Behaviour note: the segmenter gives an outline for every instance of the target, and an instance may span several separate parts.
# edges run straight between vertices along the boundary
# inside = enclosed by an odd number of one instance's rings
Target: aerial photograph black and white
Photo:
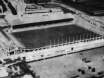
[[[0,0],[0,78],[104,78],[104,0]]]

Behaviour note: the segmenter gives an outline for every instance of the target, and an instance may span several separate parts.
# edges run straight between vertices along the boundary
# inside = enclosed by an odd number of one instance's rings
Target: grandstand
[[[32,27],[37,27],[35,26],[41,27],[43,25],[44,26],[49,25],[62,23],[67,22],[69,22],[73,20],[73,18],[65,18],[67,19],[62,19],[56,20],[46,21],[33,23],[23,24],[19,25],[15,25],[12,27],[15,31],[15,29],[27,28]]]

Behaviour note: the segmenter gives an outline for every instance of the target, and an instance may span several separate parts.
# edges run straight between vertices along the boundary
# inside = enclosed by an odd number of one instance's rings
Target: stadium
[[[65,56],[67,57],[69,55],[78,54],[83,55],[82,52],[85,51],[92,49],[97,48],[104,46],[104,32],[103,26],[104,26],[101,22],[94,20],[88,16],[80,13],[78,11],[72,12],[75,10],[71,8],[68,8],[68,6],[64,6],[64,5],[60,3],[54,4],[53,5],[53,1],[51,5],[50,3],[45,5],[43,4],[39,4],[39,6],[32,4],[26,4],[26,6],[22,6],[23,2],[20,7],[18,4],[17,5],[19,6],[17,12],[18,16],[14,15],[17,13],[7,15],[6,13],[5,16],[5,17],[1,19],[1,24],[0,31],[1,29],[0,36],[0,64],[2,65],[1,68],[3,67],[7,67],[8,68],[6,72],[7,72],[6,77],[7,75],[10,76],[11,74],[11,77],[16,75],[21,75],[22,71],[21,73],[22,66],[18,67],[17,64],[23,63],[25,64],[35,62],[35,64],[42,60],[52,62],[51,59],[52,58],[56,60],[55,58],[61,56]],[[86,65],[88,66],[88,63],[91,62],[90,60],[84,57],[78,58],[78,60],[74,59],[72,57],[71,55],[71,58],[67,58],[72,64],[73,61],[76,62],[78,64],[76,61],[80,62],[81,61],[77,61],[80,59],[84,62],[87,63]],[[58,65],[53,62],[52,66],[53,65],[57,65],[60,69],[59,65],[61,65],[61,63]],[[30,71],[25,68],[23,70],[23,74],[26,70],[27,72]],[[9,68],[11,70],[12,74],[8,72]],[[64,65],[64,62],[63,64],[62,64],[64,68],[68,65]],[[47,66],[40,69],[46,70],[43,68],[45,68],[49,67]],[[18,11],[22,8],[21,7],[23,7],[21,11]],[[59,62],[59,59],[57,58],[58,61],[55,62]],[[74,69],[76,66],[74,62],[73,64],[75,65]],[[37,64],[38,66],[42,67],[42,66]],[[66,63],[66,59],[62,61],[65,61]],[[72,58],[74,60],[70,61]],[[27,67],[24,65],[23,65],[23,67]],[[96,51],[93,53],[96,54]],[[49,64],[51,65],[51,63],[47,63]],[[6,2],[9,4],[11,3]],[[95,58],[94,58],[95,60],[97,59]],[[94,65],[96,65],[95,62]],[[18,68],[18,69],[16,68],[17,66]],[[61,5],[61,10],[60,8]],[[82,63],[79,66],[82,64],[84,63]],[[3,69],[4,70],[7,68]],[[40,73],[43,71],[39,72]],[[34,0],[30,0],[32,1]],[[51,66],[49,68],[51,70],[50,68]],[[16,69],[16,73],[15,71]]]
[[[16,25],[12,26],[12,31],[8,33],[7,33],[16,44],[20,47],[28,49],[33,49],[47,46],[61,44],[69,42],[72,42],[80,40],[88,39],[96,37],[99,37],[99,35],[94,32],[88,30],[80,26],[74,23],[71,23],[76,20],[72,18],[66,18],[64,19],[54,20],[42,22],[30,23],[26,24]],[[45,5],[40,5],[43,6],[45,8],[61,8],[64,13],[67,14],[65,13],[70,13],[74,15],[76,13],[70,10],[67,10],[67,9],[59,5],[55,4],[47,4]],[[39,27],[35,29],[34,28],[34,27]],[[61,24],[65,23],[64,24],[64,25]],[[56,25],[59,24],[58,26]],[[68,23],[70,24],[67,24]],[[50,26],[51,25],[53,26]]]
[[[30,10],[31,13],[29,14],[26,15],[27,22],[33,20],[31,21],[35,21],[30,17],[31,15],[32,12],[33,15],[41,14],[42,15],[40,19],[39,17],[40,21],[42,17],[43,20],[43,17],[47,17],[48,21],[45,20],[37,22],[36,21],[31,23],[32,22],[27,23],[17,24],[11,24],[17,22],[17,20],[18,19],[15,19],[9,20],[10,17],[9,16],[6,20],[10,23],[10,26],[6,27],[7,28],[4,27],[2,34],[9,40],[7,45],[7,43],[2,43],[3,46],[7,46],[7,47],[4,47],[6,56],[9,56],[5,58],[8,58],[17,59],[18,57],[22,58],[25,57],[27,61],[43,59],[44,58],[53,57],[59,55],[65,54],[82,51],[82,50],[86,50],[88,49],[97,47],[102,46],[104,45],[103,41],[103,36],[100,35],[104,34],[104,33],[99,32],[96,25],[97,25],[96,23],[88,18],[85,19],[79,15],[75,15],[75,12],[66,9],[63,6],[57,4],[51,4],[43,5],[44,4],[40,5],[43,6],[45,8],[51,8],[58,7],[58,8],[61,6],[61,8],[60,12],[55,11],[51,12],[51,13],[52,14],[58,15],[54,19],[52,15],[50,15],[50,13],[50,12],[41,12],[37,10],[36,12],[31,11],[31,8]],[[25,15],[24,13],[18,20],[20,20],[20,22],[24,22],[21,20],[25,18],[21,17]],[[35,13],[38,11],[40,13]],[[62,17],[65,16],[65,18]],[[8,45],[13,45],[11,46]],[[2,57],[4,58],[6,57]]]
[[[50,57],[52,52],[54,57],[55,55],[56,57],[55,53],[58,51],[59,51],[58,56],[63,50],[63,54],[70,52],[71,54],[72,50],[73,52],[77,52],[82,50],[86,50],[86,49],[98,47],[103,45],[103,38],[101,35],[104,34],[104,33],[100,32],[100,28],[97,28],[101,26],[102,25],[98,26],[97,22],[90,20],[89,18],[79,14],[76,14],[76,11],[73,11],[72,8],[67,9],[67,5],[66,7],[60,4],[52,3],[48,3],[50,4],[39,4],[39,6],[30,4],[28,5],[26,4],[27,7],[24,7],[23,11],[24,12],[16,10],[18,11],[17,12],[20,17],[18,19],[17,17],[13,15],[9,15],[5,16],[6,21],[8,21],[10,25],[8,27],[4,27],[2,34],[9,40],[8,43],[8,47],[9,45],[9,43],[13,44],[13,46],[8,48],[3,48],[6,49],[5,54],[8,56],[12,54],[16,55],[16,57],[22,56],[22,55],[17,55],[20,53],[27,53],[26,55],[31,52],[31,54],[33,53],[37,53],[33,55],[37,55],[36,58],[38,59],[42,58],[40,57],[41,55],[45,57],[47,57],[50,53]],[[22,57],[32,57],[32,55],[31,56],[24,56]],[[5,46],[7,44],[5,42],[5,45],[3,44],[1,45]],[[52,49],[56,47],[57,45],[57,48],[53,50]],[[18,9],[21,9],[22,5],[21,7],[18,7]],[[43,52],[41,53],[40,54],[40,49]],[[14,47],[12,50],[9,49],[13,47]],[[34,6],[38,8],[39,9],[34,8]],[[27,10],[25,11],[24,9],[28,9],[28,12]],[[94,40],[99,40],[99,42],[97,41]],[[62,51],[60,48],[61,45]],[[45,51],[47,50],[48,48],[48,51]],[[73,50],[74,48],[76,50]],[[40,58],[38,58],[39,55]],[[40,7],[41,5],[41,9]],[[102,40],[100,40],[101,38]],[[36,10],[33,10],[34,9]],[[60,11],[57,11],[58,10]],[[36,16],[38,17],[35,17]],[[15,18],[12,18],[13,17]],[[99,44],[100,43],[102,44]],[[15,43],[15,46],[14,45]],[[100,45],[97,45],[98,44]],[[86,47],[87,46],[89,47]],[[69,51],[66,51],[67,50]],[[38,52],[35,52],[36,51]],[[48,52],[48,55],[47,53]]]

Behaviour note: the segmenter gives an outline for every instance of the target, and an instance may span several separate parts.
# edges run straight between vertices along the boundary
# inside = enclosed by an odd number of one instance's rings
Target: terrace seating
[[[37,51],[45,49],[48,49],[56,47],[68,45],[80,43],[80,42],[85,43],[92,41],[104,39],[104,37],[96,37],[94,38],[93,38],[81,40],[70,42],[64,43],[62,44],[52,45],[44,47],[33,49],[24,49],[23,52],[30,52]],[[75,49],[73,48],[72,46],[71,50]]]

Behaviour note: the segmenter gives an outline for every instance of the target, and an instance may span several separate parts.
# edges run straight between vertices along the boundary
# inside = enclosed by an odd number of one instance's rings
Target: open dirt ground
[[[40,78],[96,78],[92,76],[97,76],[95,77],[99,76],[98,73],[99,72],[104,71],[104,60],[103,62],[104,58],[103,56],[104,54],[104,47],[102,47],[100,48],[94,49],[85,51],[78,53],[70,55],[63,56],[50,59],[45,60],[43,61],[35,62],[28,64],[32,66],[31,69],[31,70],[35,70],[33,71],[37,74],[36,75],[40,76]],[[82,72],[79,72],[81,68]],[[84,60],[85,58],[86,60],[86,61]],[[91,70],[90,68],[91,66]]]

